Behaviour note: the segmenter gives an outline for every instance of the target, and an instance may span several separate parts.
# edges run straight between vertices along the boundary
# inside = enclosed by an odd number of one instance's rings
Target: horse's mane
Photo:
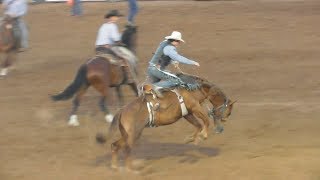
[[[207,85],[211,86],[212,83],[211,83],[207,80],[203,78],[197,76],[184,73],[178,73],[177,76],[185,83],[187,87],[185,87],[189,90],[195,90],[200,89],[203,85]]]
[[[225,93],[216,85],[207,80],[207,79],[199,77],[199,76],[192,75],[184,73],[178,73],[177,75],[182,81],[186,83],[188,87],[192,87],[187,90],[195,90],[199,89],[203,86],[209,86],[212,91],[213,91],[219,95],[226,97]]]
[[[137,29],[137,27],[135,26],[131,26],[127,25],[126,28],[122,34],[121,41],[121,42],[127,46],[127,48],[131,50],[135,48],[136,47],[132,47],[134,46],[134,42],[132,42],[132,37],[135,33],[136,35]]]

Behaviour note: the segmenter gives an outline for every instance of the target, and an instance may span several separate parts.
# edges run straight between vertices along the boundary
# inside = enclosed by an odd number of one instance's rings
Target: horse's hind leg
[[[196,127],[196,129],[194,133],[186,138],[185,141],[185,143],[189,143],[193,142],[194,144],[198,144],[199,141],[198,136],[200,132],[202,129],[202,124],[200,123],[199,122],[192,114],[189,114],[183,117],[190,123]]]
[[[123,96],[121,88],[121,85],[117,86],[116,85],[117,96],[118,94],[118,99],[120,103],[121,107],[124,103]]]
[[[111,168],[116,169],[118,168],[118,160],[119,150],[120,150],[125,146],[126,142],[126,141],[122,136],[120,139],[111,144],[112,160],[111,164]]]
[[[123,149],[124,151],[125,161],[125,165],[127,170],[133,172],[131,171],[136,172],[133,167],[132,165],[132,161],[131,152],[135,142],[140,136],[144,128],[144,124],[134,124],[134,118],[132,118],[128,117],[124,122],[120,120],[119,125],[119,129],[122,137],[117,141],[113,143],[111,147],[112,153],[112,167],[117,169],[118,165],[118,158],[119,150]]]
[[[68,124],[71,126],[78,126],[79,124],[79,122],[76,114],[78,109],[80,105],[80,101],[83,96],[88,88],[88,86],[84,86],[86,87],[82,87],[78,92],[76,96],[73,100],[73,107],[71,111],[69,120]]]
[[[123,125],[120,119],[119,121],[119,129],[121,134],[121,138],[113,143],[111,145],[112,158],[111,167],[115,169],[118,168],[118,158],[119,152],[122,148],[123,149],[125,150],[126,158],[127,159],[128,152],[130,155],[130,149],[128,149],[128,134]]]

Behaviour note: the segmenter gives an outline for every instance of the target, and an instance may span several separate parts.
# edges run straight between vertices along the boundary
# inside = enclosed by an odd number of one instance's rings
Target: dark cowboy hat
[[[117,10],[110,10],[105,16],[105,18],[109,18],[113,16],[117,16],[120,17],[124,15],[120,14],[121,13]]]

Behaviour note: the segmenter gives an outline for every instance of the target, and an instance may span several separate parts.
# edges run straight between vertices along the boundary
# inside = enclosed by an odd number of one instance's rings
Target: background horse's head
[[[127,25],[126,28],[123,33],[122,36],[121,42],[126,45],[126,47],[134,53],[136,53],[136,48],[137,32],[137,27],[135,26],[131,26]]]

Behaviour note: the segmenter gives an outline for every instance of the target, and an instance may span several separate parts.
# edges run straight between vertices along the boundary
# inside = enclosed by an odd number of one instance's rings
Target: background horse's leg
[[[113,115],[110,112],[107,106],[107,97],[112,97],[108,94],[111,93],[109,90],[110,89],[109,84],[107,81],[108,80],[103,79],[103,76],[97,76],[99,77],[95,77],[95,79],[92,84],[92,85],[96,90],[102,94],[102,96],[99,102],[99,106],[102,112],[103,111],[105,113],[105,117],[106,121],[110,123],[113,119]]]
[[[186,138],[185,141],[185,143],[189,143],[194,142],[194,144],[198,144],[199,140],[198,136],[203,127],[203,123],[202,125],[192,114],[189,114],[183,117],[190,123],[196,127],[196,129],[194,133]]]
[[[80,106],[80,101],[82,97],[85,93],[89,86],[85,86],[80,89],[76,95],[76,96],[73,100],[73,106],[69,120],[68,124],[71,126],[79,126],[79,122],[76,114],[79,106]]]
[[[134,81],[134,83],[130,83],[128,84],[132,89],[135,93],[136,96],[138,96],[138,90],[137,85]]]
[[[112,115],[107,107],[106,102],[106,96],[102,96],[99,102],[99,106],[102,112],[103,111],[105,114],[105,118],[108,123],[109,121],[109,123],[113,121],[113,115]]]
[[[13,63],[16,59],[17,53],[14,49],[13,51],[8,52],[4,62],[2,63],[1,67],[2,67],[0,72],[0,76],[6,76],[8,73],[8,69]]]
[[[124,103],[123,96],[121,89],[121,85],[117,85],[119,86],[116,86],[116,88],[118,99],[120,103],[120,106],[123,106]]]

